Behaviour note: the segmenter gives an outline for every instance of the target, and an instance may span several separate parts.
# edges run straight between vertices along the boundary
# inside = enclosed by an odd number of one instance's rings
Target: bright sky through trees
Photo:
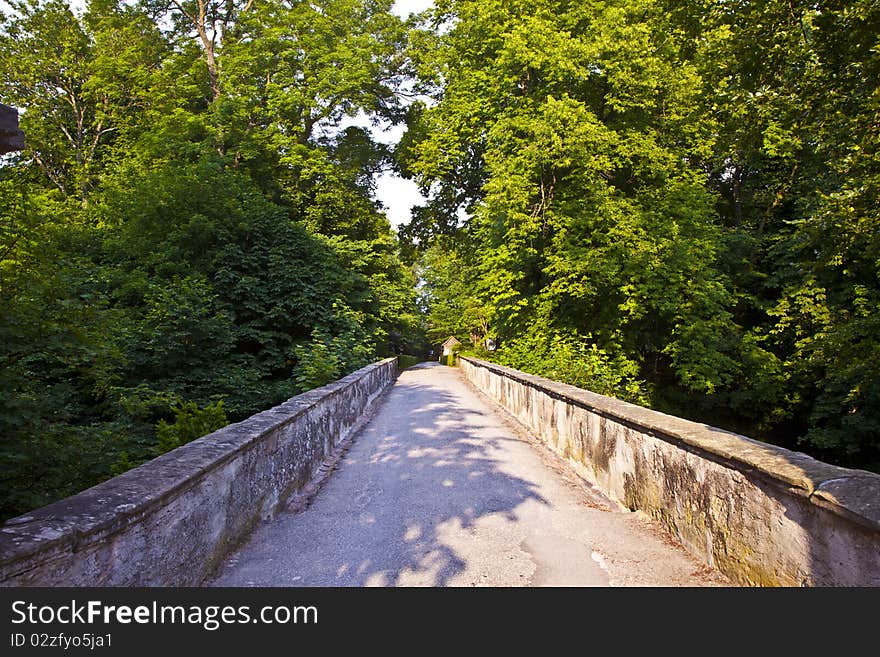
[[[386,172],[376,177],[376,195],[386,208],[389,219],[394,227],[409,222],[411,208],[424,202],[425,198],[419,192],[417,186],[413,181],[407,180],[391,172]],[[433,0],[397,0],[391,11],[404,18],[413,13],[421,12],[433,5]],[[386,143],[394,143],[398,141],[404,130],[402,125],[383,133],[372,128],[375,139]],[[367,125],[365,121],[359,125]]]
[[[382,203],[393,226],[398,226],[409,221],[411,208],[424,202],[425,198],[419,192],[416,184],[399,176],[392,172],[386,172],[376,176],[376,197]],[[376,140],[388,144],[397,143],[405,129],[402,125],[385,131],[370,125],[365,116],[362,115],[353,120],[343,122],[343,126],[354,125],[368,127]],[[397,0],[392,8],[392,12],[404,18],[427,9],[433,5],[433,0]],[[77,13],[81,12],[86,4],[84,0],[70,0],[69,4]],[[4,1],[0,0],[0,9],[7,5]]]

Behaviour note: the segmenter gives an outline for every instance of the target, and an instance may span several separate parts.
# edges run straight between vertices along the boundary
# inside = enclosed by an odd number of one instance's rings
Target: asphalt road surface
[[[645,515],[619,510],[570,470],[568,465],[530,437],[507,414],[465,382],[457,369],[429,362],[404,371],[305,510],[281,514],[255,530],[246,544],[219,567],[211,586],[705,586],[728,584],[721,576],[701,565]]]

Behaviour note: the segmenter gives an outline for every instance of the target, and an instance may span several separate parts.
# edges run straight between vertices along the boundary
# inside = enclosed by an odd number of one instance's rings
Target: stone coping
[[[397,358],[393,357],[369,365],[339,380],[296,396],[279,405],[222,428],[175,449],[122,474],[76,494],[7,521],[0,529],[0,567],[49,549],[67,547],[75,551],[78,545],[96,534],[110,534],[126,526],[137,517],[146,515],[177,495],[199,484],[205,475],[220,468],[267,434],[295,420],[321,401],[339,394],[355,383]]]
[[[814,504],[874,531],[880,531],[880,475],[863,470],[849,469],[825,463],[805,454],[759,441],[719,428],[669,415],[617,399],[478,359],[461,356],[464,361],[543,392],[552,397],[632,427],[747,474],[756,475],[787,490],[807,498]]]

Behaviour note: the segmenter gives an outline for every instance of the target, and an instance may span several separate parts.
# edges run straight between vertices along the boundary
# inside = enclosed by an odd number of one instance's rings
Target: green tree
[[[13,2],[0,27],[0,94],[21,109],[28,148],[0,161],[0,374],[2,516],[19,513],[103,480],[230,420],[241,419],[322,381],[302,378],[312,354],[324,345],[334,378],[418,342],[419,326],[412,272],[400,262],[398,243],[372,196],[372,174],[388,165],[389,153],[360,128],[339,129],[341,121],[362,111],[391,122],[402,117],[395,92],[401,63],[397,45],[406,33],[386,2],[254,3],[129,3],[94,0],[80,19],[59,0]]]
[[[62,197],[82,200],[94,186],[101,170],[101,162],[109,156],[111,146],[126,127],[132,128],[138,114],[149,104],[148,89],[152,73],[159,67],[166,46],[161,40],[155,25],[135,9],[121,8],[104,15],[90,15],[86,23],[77,19],[63,0],[15,0],[9,3],[13,11],[0,32],[0,93],[6,102],[24,109],[20,125],[27,135],[25,151],[16,159],[26,165],[35,166]]]
[[[642,376],[654,383],[671,382],[687,390],[709,394],[731,381],[737,327],[730,322],[728,283],[715,266],[719,237],[712,200],[694,163],[706,154],[712,126],[692,119],[700,104],[701,78],[668,35],[673,27],[657,2],[557,3],[496,3],[452,2],[438,4],[437,21],[456,16],[455,24],[441,39],[441,55],[432,56],[445,84],[438,104],[417,114],[420,124],[404,155],[407,167],[425,186],[458,186],[463,178],[471,181],[472,197],[455,201],[474,213],[467,223],[467,237],[475,242],[478,276],[459,299],[476,296],[502,342],[524,335],[576,334],[589,339],[602,351],[640,364]]]
[[[433,93],[436,103],[412,107],[410,132],[398,152],[400,167],[433,196],[402,234],[422,253],[428,281],[450,280],[458,289],[440,304],[450,327],[469,297],[483,305],[502,347],[494,357],[508,364],[587,383],[579,371],[599,372],[593,388],[646,399],[656,407],[794,446],[806,446],[819,456],[854,466],[878,463],[876,339],[878,287],[877,266],[877,2],[672,2],[506,3],[451,0],[437,3],[424,33],[410,40],[424,91]],[[475,257],[465,276],[449,276],[452,260],[436,254],[452,237]],[[603,378],[598,362],[617,368],[623,379]]]
[[[450,336],[468,337],[473,348],[481,349],[485,338],[492,337],[490,333],[491,306],[481,301],[473,292],[475,281],[472,255],[468,257],[457,251],[451,241],[438,241],[425,250],[421,264],[423,304],[427,309],[427,338],[434,344],[439,344]]]

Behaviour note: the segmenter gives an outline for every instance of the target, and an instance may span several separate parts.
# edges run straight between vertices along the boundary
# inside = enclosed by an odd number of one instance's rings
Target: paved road
[[[531,441],[506,414],[468,385],[456,369],[429,362],[403,372],[370,421],[305,511],[286,513],[257,528],[246,545],[223,564],[210,586],[595,586],[618,585],[694,586],[725,584],[724,580],[702,567],[641,514],[617,511],[545,448]]]

